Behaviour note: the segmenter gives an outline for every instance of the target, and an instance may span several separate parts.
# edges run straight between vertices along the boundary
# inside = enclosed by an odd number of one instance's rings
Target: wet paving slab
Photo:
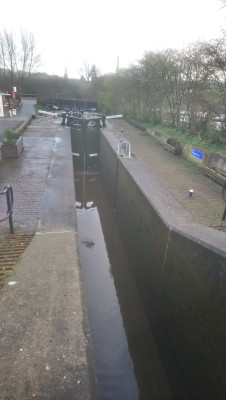
[[[14,195],[14,207],[13,218],[15,234],[26,234],[30,231],[35,234],[31,241],[17,262],[12,276],[10,273],[0,293],[0,313],[1,317],[0,332],[0,357],[1,361],[0,382],[0,399],[21,400],[35,399],[40,400],[62,399],[67,400],[97,399],[97,394],[87,317],[79,266],[76,242],[75,217],[72,213],[74,200],[74,190],[70,142],[68,134],[66,144],[62,137],[69,132],[68,128],[60,126],[60,119],[55,120],[51,117],[36,117],[23,134],[24,140],[24,149],[19,159],[3,161],[0,166],[0,183],[2,188],[6,184],[12,184]],[[8,221],[1,224],[1,239],[5,238],[8,231]],[[3,201],[1,203],[1,214],[5,212]],[[64,220],[66,209],[70,215]],[[65,157],[71,162],[62,162]],[[62,190],[67,184],[67,191]],[[65,213],[59,213],[62,208]]]
[[[10,128],[11,129],[17,129],[24,122],[33,115],[35,115],[35,104],[37,103],[37,99],[33,98],[27,99],[23,98],[21,103],[18,109],[17,108],[17,112],[16,116],[11,117],[7,116],[0,118],[0,135],[3,135],[6,129]]]
[[[53,123],[52,117],[36,117],[28,127],[23,134],[24,144],[24,149],[18,159],[8,159],[1,162],[0,169],[0,190],[3,191],[5,185],[11,185],[13,189],[14,201],[13,217],[14,229],[21,231],[31,231],[35,230],[40,216],[41,201],[45,191],[52,160],[54,154],[55,140],[60,121]],[[6,214],[6,203],[3,198],[0,204],[0,219]],[[1,231],[1,235],[8,231],[8,220],[0,224]]]

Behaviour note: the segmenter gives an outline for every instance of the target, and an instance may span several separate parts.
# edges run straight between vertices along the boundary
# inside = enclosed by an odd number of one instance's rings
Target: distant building
[[[13,114],[13,110],[17,109],[21,101],[21,99],[19,95],[14,88],[14,90],[12,91],[8,91],[0,90],[0,117],[7,117],[12,115]]]

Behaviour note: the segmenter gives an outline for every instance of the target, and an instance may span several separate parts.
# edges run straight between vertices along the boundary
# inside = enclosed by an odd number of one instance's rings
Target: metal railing
[[[8,185],[4,186],[4,191],[0,193],[0,195],[6,195],[7,207],[7,213],[5,217],[1,219],[0,218],[0,222],[2,222],[8,219],[9,219],[9,221],[10,233],[12,234],[14,233],[13,224],[12,214],[13,212],[13,201],[14,203],[13,194],[13,190],[11,186],[12,185]]]
[[[123,156],[129,158],[131,158],[131,147],[130,143],[126,140],[127,139],[121,138],[118,143],[118,156],[123,157]]]

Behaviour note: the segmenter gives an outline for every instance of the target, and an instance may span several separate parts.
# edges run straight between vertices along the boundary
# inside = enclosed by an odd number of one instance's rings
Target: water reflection
[[[75,175],[78,234],[80,249],[80,256],[88,310],[100,394],[102,400],[129,400],[174,399],[148,323],[131,273],[126,255],[124,251],[114,218],[97,175],[79,175]]]

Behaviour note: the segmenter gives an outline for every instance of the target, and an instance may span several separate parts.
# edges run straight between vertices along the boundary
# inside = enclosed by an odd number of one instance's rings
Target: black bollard
[[[106,127],[106,116],[104,113],[102,116],[102,126],[105,127]]]
[[[62,113],[61,116],[62,116],[62,120],[61,125],[65,126],[66,122],[67,114],[66,113]]]

